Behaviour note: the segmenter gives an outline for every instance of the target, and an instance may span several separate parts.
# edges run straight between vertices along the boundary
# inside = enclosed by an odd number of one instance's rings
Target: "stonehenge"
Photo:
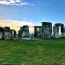
[[[29,30],[29,26],[28,25],[24,25],[21,27],[20,28],[17,35],[17,32],[13,29],[9,29],[11,28],[6,26],[4,27],[0,27],[0,39],[9,40],[19,38],[24,39],[24,38],[28,39],[32,39],[33,38],[34,40],[34,36],[36,38],[43,38],[41,39],[46,38],[65,38],[65,29],[64,24],[60,23],[57,23],[52,26],[52,23],[50,22],[42,22],[41,26],[33,26],[34,28],[34,34],[30,34]],[[53,29],[52,30],[52,28],[53,28]],[[52,32],[53,32],[53,33],[52,34]]]

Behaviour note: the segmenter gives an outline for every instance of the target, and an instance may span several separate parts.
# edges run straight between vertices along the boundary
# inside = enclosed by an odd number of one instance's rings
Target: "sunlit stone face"
[[[37,31],[39,31],[39,28],[37,28]]]
[[[54,32],[53,38],[54,37],[55,38],[59,38],[63,37],[64,33],[64,24],[60,23],[56,23],[54,26],[54,30],[53,28]]]
[[[44,33],[48,35],[49,35],[50,31],[49,33],[49,28],[47,26],[44,30]]]
[[[11,33],[6,31],[5,33],[4,31],[4,39],[11,39]]]
[[[20,38],[29,36],[29,26],[26,25],[24,26],[21,28],[20,28],[19,32],[18,36],[19,34],[19,37],[22,37]]]
[[[26,32],[23,31],[22,35],[20,36],[22,37],[26,36]]]
[[[42,34],[43,38],[51,38],[52,32],[52,23],[48,22],[42,22]]]
[[[34,36],[37,37],[41,37],[42,31],[42,26],[35,26],[34,29]]]
[[[44,30],[44,36],[45,38],[49,38],[50,36],[50,28],[49,27],[45,27]]]

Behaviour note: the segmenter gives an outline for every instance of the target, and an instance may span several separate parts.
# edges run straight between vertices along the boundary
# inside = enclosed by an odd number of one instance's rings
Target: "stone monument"
[[[5,40],[11,39],[11,32],[10,27],[4,27],[3,30],[4,30],[3,37]]]
[[[34,36],[37,37],[41,37],[42,31],[42,26],[35,26],[34,29]]]
[[[16,39],[16,31],[12,29],[11,32],[11,39]]]
[[[54,38],[58,38],[63,37],[64,29],[64,24],[60,23],[56,23],[53,27],[53,36]]]
[[[51,38],[52,32],[52,23],[50,22],[42,22],[42,38]]]
[[[0,39],[3,39],[3,29],[4,28],[0,27]]]

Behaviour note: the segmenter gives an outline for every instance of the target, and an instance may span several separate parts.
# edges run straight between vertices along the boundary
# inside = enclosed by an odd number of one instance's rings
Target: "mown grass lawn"
[[[65,39],[46,39],[48,40],[44,39],[45,40],[42,39],[38,39],[40,40],[31,41],[17,40],[0,40],[0,65],[65,65]]]

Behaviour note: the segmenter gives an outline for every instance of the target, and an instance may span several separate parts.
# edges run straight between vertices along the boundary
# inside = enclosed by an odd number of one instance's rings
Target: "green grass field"
[[[50,39],[44,40],[40,39],[40,40],[31,41],[17,40],[0,40],[0,65],[65,65],[65,39]]]

